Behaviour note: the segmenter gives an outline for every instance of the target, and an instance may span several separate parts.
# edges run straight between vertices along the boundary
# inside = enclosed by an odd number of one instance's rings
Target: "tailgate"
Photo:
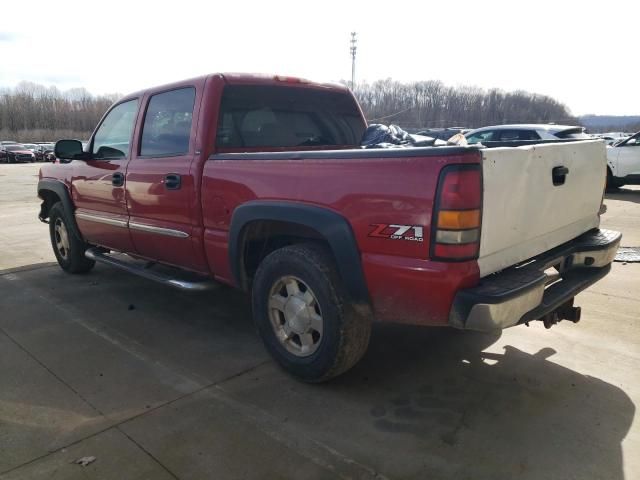
[[[526,147],[483,149],[483,183],[484,187],[481,241],[479,259],[480,275],[485,276],[549,250],[599,225],[599,214],[605,182],[606,156],[604,143],[598,140],[556,144],[543,144]],[[556,167],[565,167],[569,170],[562,185],[554,185],[552,171]]]

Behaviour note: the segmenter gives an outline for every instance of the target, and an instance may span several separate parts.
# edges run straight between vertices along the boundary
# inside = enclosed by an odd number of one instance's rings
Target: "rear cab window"
[[[228,85],[223,89],[216,140],[216,145],[219,151],[239,151],[243,149],[270,148],[284,148],[301,149],[313,147],[322,147],[345,148],[358,146],[366,126],[360,114],[359,108],[352,97],[345,92],[285,86],[241,85]]]

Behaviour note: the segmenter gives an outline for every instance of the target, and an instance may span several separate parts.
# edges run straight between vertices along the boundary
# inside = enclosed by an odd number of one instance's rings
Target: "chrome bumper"
[[[455,328],[483,331],[502,329],[541,318],[569,301],[576,295],[602,278],[609,272],[621,239],[621,233],[608,230],[592,230],[573,240],[531,259],[523,264],[483,278],[478,286],[460,291],[455,296],[448,323]],[[554,266],[557,273],[549,274],[544,271]]]

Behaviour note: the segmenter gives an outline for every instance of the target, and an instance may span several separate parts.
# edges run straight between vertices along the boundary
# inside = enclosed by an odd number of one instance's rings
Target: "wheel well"
[[[277,249],[293,244],[307,242],[321,243],[329,247],[328,241],[316,230],[307,226],[288,222],[268,220],[256,220],[245,226],[242,232],[240,248],[241,255],[240,274],[241,272],[240,286],[245,290],[249,290],[254,276],[260,264],[265,257]]]
[[[57,202],[62,201],[58,194],[50,190],[40,190],[38,194],[43,201],[41,205],[41,209],[39,214],[39,218],[43,220],[49,218],[49,212],[52,206]]]

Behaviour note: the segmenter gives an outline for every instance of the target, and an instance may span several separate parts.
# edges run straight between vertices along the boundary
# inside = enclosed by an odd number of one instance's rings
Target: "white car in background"
[[[623,185],[631,184],[640,185],[640,131],[632,136],[613,145],[607,147],[607,188],[617,188]]]
[[[609,132],[605,133],[600,133],[592,134],[593,137],[603,139],[607,145],[613,145],[626,139],[632,135],[630,134],[626,134],[623,132]]]
[[[550,124],[514,124],[510,125],[488,126],[473,130],[465,134],[466,139],[468,144],[474,144],[486,142],[503,142],[518,141],[572,139],[590,139],[592,137],[585,133],[585,128],[580,126],[574,126]]]

